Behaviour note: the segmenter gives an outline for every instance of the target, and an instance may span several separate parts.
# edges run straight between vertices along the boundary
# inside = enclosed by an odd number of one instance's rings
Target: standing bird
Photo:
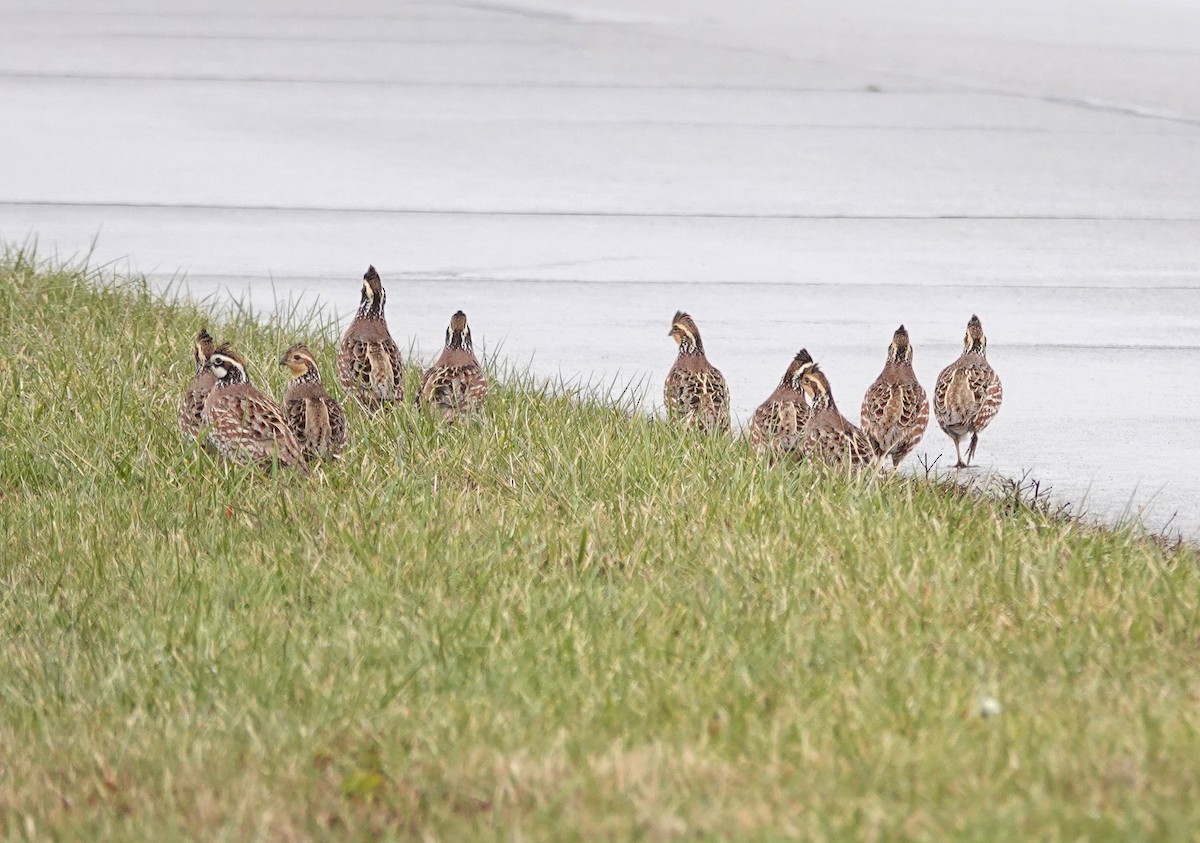
[[[243,359],[225,342],[209,356],[208,365],[217,381],[204,401],[203,424],[209,428],[209,438],[221,456],[234,462],[268,468],[276,461],[282,466],[303,465],[300,446],[289,428],[279,405],[249,383]]]
[[[185,439],[194,440],[199,437],[203,427],[202,412],[205,399],[216,382],[216,375],[206,367],[209,356],[214,352],[215,344],[213,338],[203,327],[195,336],[192,350],[196,368],[194,379],[191,385],[184,395],[179,408],[179,427]]]
[[[852,467],[866,466],[875,462],[875,451],[869,438],[842,415],[836,406],[827,377],[814,362],[801,376],[802,384],[811,405],[812,417],[802,447],[802,456],[830,465],[847,464]]]
[[[281,405],[286,423],[296,439],[305,458],[310,459],[336,456],[347,443],[347,429],[345,413],[339,402],[330,396],[322,383],[314,356],[304,344],[296,344],[288,348],[279,362],[281,366],[287,366],[294,376],[286,391]]]
[[[339,381],[346,391],[368,410],[375,410],[389,404],[403,402],[403,372],[400,352],[389,332],[384,313],[386,295],[380,277],[372,265],[364,274],[360,304],[357,312],[341,339],[337,356],[337,366]]]
[[[801,350],[789,364],[779,385],[756,410],[752,418],[749,433],[751,443],[755,450],[761,453],[767,451],[778,454],[796,451],[803,442],[812,413],[808,406],[802,384],[803,375],[815,364],[806,350]]]
[[[861,428],[871,440],[877,456],[881,463],[890,456],[894,468],[919,443],[927,427],[929,411],[927,396],[917,379],[912,364],[912,348],[907,330],[902,324],[894,333],[882,373],[869,388],[864,396],[861,409]]]
[[[966,468],[974,457],[979,436],[999,410],[1003,395],[1002,383],[986,359],[986,338],[979,318],[973,314],[967,324],[963,352],[957,360],[941,372],[937,380],[933,400],[934,413],[940,426],[954,442],[958,459],[956,468]],[[971,438],[965,463],[962,458],[961,441],[969,433]]]
[[[664,401],[669,417],[680,419],[688,425],[704,432],[715,430],[726,432],[730,429],[729,390],[723,374],[707,360],[698,328],[690,315],[680,311],[675,314],[669,334],[679,345],[678,357],[667,375],[664,387]]]
[[[488,383],[486,376],[473,350],[472,340],[465,313],[460,310],[453,315],[446,331],[444,349],[433,365],[424,373],[417,398],[418,406],[424,405],[440,411],[444,419],[452,421],[462,414],[472,412],[482,407],[487,395]]]

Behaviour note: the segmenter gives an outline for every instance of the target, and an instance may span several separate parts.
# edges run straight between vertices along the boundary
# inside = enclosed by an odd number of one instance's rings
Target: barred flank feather
[[[875,452],[871,442],[865,434],[846,419],[837,408],[828,380],[815,364],[803,374],[803,386],[812,406],[812,418],[801,450],[805,458],[831,465],[846,465],[852,467],[863,467],[875,463]]]
[[[286,421],[306,459],[335,457],[347,443],[347,430],[345,413],[340,403],[329,395],[321,381],[315,358],[309,349],[300,343],[288,348],[279,364],[288,366],[295,376],[288,388],[281,403]]]
[[[486,399],[488,384],[486,376],[474,353],[470,331],[465,313],[460,310],[453,315],[447,329],[445,346],[439,357],[423,376],[417,399],[418,405],[432,409],[448,421],[481,409]]]
[[[730,428],[729,391],[724,375],[707,360],[698,329],[691,317],[683,312],[676,312],[669,335],[679,343],[679,354],[666,379],[664,386],[664,402],[669,416],[703,432],[715,431],[728,432]]]
[[[964,351],[957,360],[941,372],[936,382],[933,400],[934,413],[940,426],[954,442],[958,459],[956,467],[965,468],[973,460],[980,434],[990,423],[999,410],[1003,397],[1001,381],[986,359],[986,339],[980,320],[974,314],[969,321],[964,341]],[[966,462],[962,459],[961,440],[970,434],[970,442]]]
[[[227,344],[218,348],[209,358],[208,365],[216,375],[216,384],[205,400],[202,415],[203,424],[209,429],[209,438],[219,454],[230,461],[268,468],[274,463],[284,466],[303,466],[300,448],[288,426],[279,405],[249,383],[241,357],[231,350]]]
[[[368,410],[376,410],[387,405],[403,402],[403,370],[400,352],[389,331],[384,314],[386,294],[379,276],[374,267],[370,266],[364,275],[359,309],[341,339],[337,357],[337,369],[339,381],[348,394]]]
[[[182,398],[179,410],[178,420],[180,429],[185,439],[194,440],[199,437],[203,428],[202,414],[205,399],[215,384],[216,376],[206,365],[209,357],[213,352],[215,347],[213,338],[203,327],[197,334],[193,343],[193,358],[196,365],[195,375],[192,383]],[[209,444],[206,438],[205,447]]]
[[[919,443],[927,427],[929,410],[927,396],[917,379],[912,366],[912,350],[906,330],[902,324],[894,335],[883,371],[864,395],[861,410],[861,427],[870,439],[877,456],[881,461],[890,457],[894,467]]]
[[[756,451],[776,456],[787,453],[799,456],[802,445],[807,435],[812,414],[806,400],[802,385],[803,374],[813,365],[811,358],[803,349],[789,364],[779,385],[756,410],[751,420],[749,436],[752,445]]]

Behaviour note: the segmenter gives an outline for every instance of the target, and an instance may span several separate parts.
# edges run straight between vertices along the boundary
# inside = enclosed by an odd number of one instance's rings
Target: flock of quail
[[[198,439],[230,461],[269,467],[273,464],[303,467],[309,460],[334,457],[347,442],[347,422],[343,407],[323,386],[315,356],[301,343],[288,348],[278,363],[289,368],[294,376],[279,404],[249,383],[244,359],[227,343],[216,345],[206,329],[196,335],[193,352],[197,373],[180,406],[179,425],[186,438]],[[369,412],[404,401],[402,357],[390,333],[384,315],[386,295],[380,277],[372,265],[364,275],[359,309],[339,343],[336,362],[339,382],[348,394]],[[488,380],[474,352],[466,315],[460,310],[451,317],[442,354],[423,375],[415,402],[450,420],[479,409],[487,396]]]
[[[838,465],[883,467],[889,458],[894,468],[920,442],[928,423],[929,403],[912,367],[912,348],[907,331],[902,324],[893,335],[883,371],[867,390],[861,406],[862,428],[854,426],[837,408],[828,379],[803,348],[788,365],[779,386],[754,412],[749,429],[749,439],[757,451]],[[986,359],[986,338],[979,318],[973,315],[968,322],[962,355],[938,375],[932,404],[938,423],[955,443],[958,469],[967,467],[977,448],[979,435],[994,417],[1002,401],[1002,384]],[[708,361],[697,325],[687,313],[677,312],[669,333],[679,345],[678,358],[667,376],[663,397],[669,415],[703,431],[729,431],[729,389],[721,372]],[[963,459],[962,443],[969,435],[966,463]]]
[[[203,328],[194,340],[195,376],[180,405],[180,430],[232,462],[263,466],[304,467],[308,461],[336,456],[347,442],[347,423],[344,408],[324,388],[315,357],[303,343],[290,346],[279,361],[294,375],[280,403],[250,384],[244,359],[227,342],[218,345]],[[827,378],[806,350],[801,350],[789,364],[778,387],[755,411],[748,431],[754,449],[773,455],[856,467],[897,465],[921,440],[928,422],[929,402],[912,369],[912,346],[902,325],[894,334],[882,373],[868,389],[861,406],[862,428],[856,427],[839,412]],[[347,394],[369,412],[404,401],[402,360],[384,317],[385,290],[373,265],[364,275],[359,309],[338,344],[337,377]],[[970,317],[961,356],[938,376],[932,405],[939,424],[955,443],[959,469],[973,459],[979,436],[997,412],[1002,399],[1001,382],[986,360],[986,339],[978,317]],[[708,361],[697,325],[687,313],[677,312],[669,334],[679,344],[678,357],[665,380],[664,398],[668,416],[700,431],[730,431],[729,390],[723,374]],[[451,318],[441,355],[423,375],[415,402],[450,421],[481,409],[489,384],[474,351],[465,313],[458,311]],[[966,463],[962,458],[962,442],[969,436]]]

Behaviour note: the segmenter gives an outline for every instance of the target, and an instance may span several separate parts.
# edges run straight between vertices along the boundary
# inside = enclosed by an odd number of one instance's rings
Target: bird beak
[[[285,354],[279,361],[279,365],[282,366],[286,366],[288,363],[287,357]]]

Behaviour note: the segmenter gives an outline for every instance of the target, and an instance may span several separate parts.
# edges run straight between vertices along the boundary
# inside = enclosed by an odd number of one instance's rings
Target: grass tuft
[[[516,372],[491,372],[497,384],[482,420],[446,428],[406,407],[374,418],[350,410],[351,443],[343,458],[312,473],[269,476],[215,461],[176,433],[176,403],[191,377],[190,338],[202,324],[246,353],[253,382],[278,396],[286,376],[273,362],[292,341],[309,343],[333,392],[334,325],[302,310],[268,325],[245,308],[224,313],[151,295],[144,280],[112,277],[84,266],[52,266],[18,250],[0,259],[0,523],[0,834],[70,838],[639,839],[800,837],[805,839],[1185,837],[1200,825],[1200,681],[1196,677],[1200,586],[1194,548],[1162,546],[1127,528],[1098,529],[1063,516],[1019,483],[1002,495],[979,494],[905,476],[875,480],[757,461],[744,441],[694,436],[598,397],[589,385],[552,389]]]

